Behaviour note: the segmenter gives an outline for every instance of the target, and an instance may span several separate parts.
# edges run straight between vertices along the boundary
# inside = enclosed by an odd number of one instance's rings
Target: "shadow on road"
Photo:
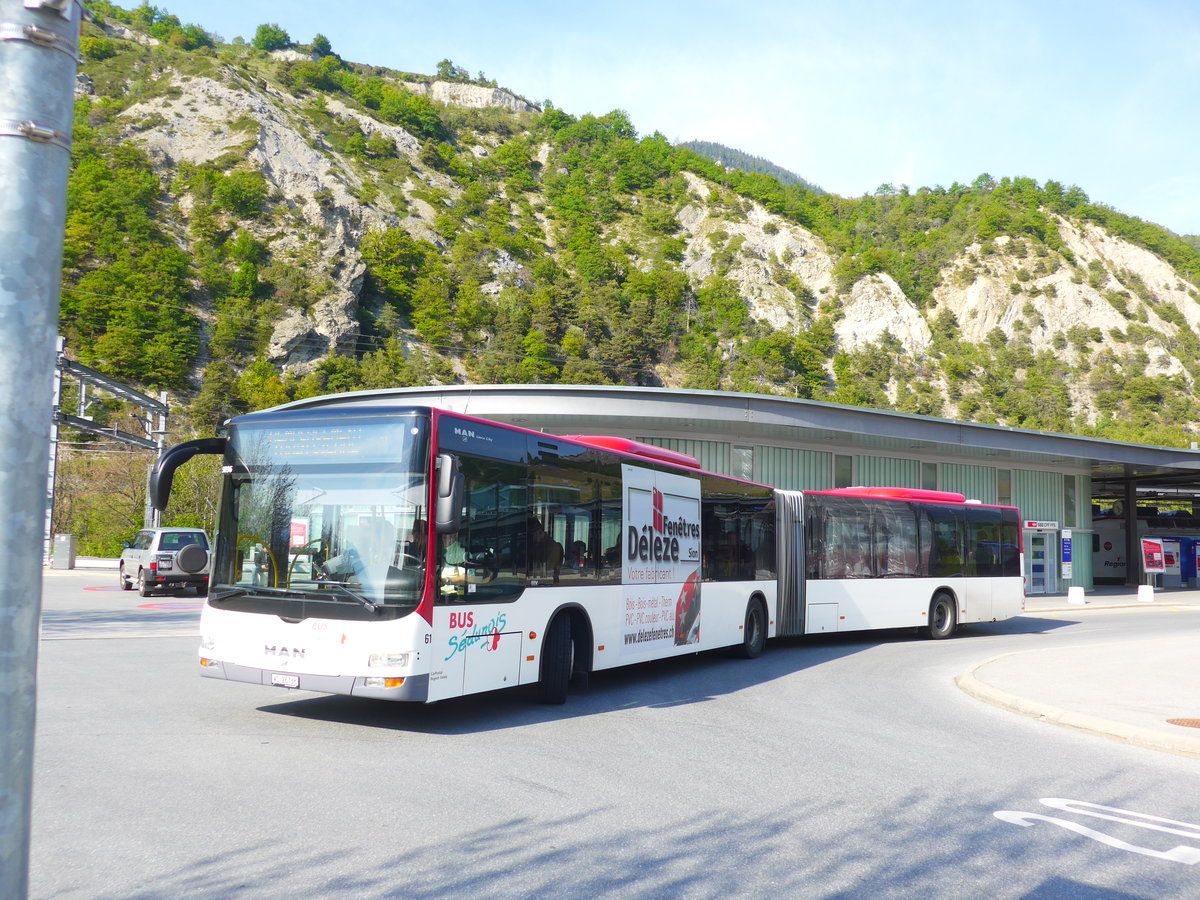
[[[92,636],[109,636],[113,633],[171,630],[199,632],[200,606],[203,598],[165,596],[160,598],[137,598],[141,604],[155,604],[155,609],[56,609],[43,610],[41,618],[41,635],[43,639],[64,638],[86,638]]]
[[[446,843],[425,837],[418,827],[389,851],[370,856],[362,848],[342,847],[336,835],[330,835],[330,847],[299,846],[287,840],[250,841],[235,849],[211,851],[120,896],[141,900],[167,896],[214,897],[285,896],[280,886],[327,897],[415,898],[619,897],[631,900],[683,897],[711,900],[730,897],[820,897],[837,900],[867,897],[1000,897],[1045,900],[1144,900],[1151,897],[1183,896],[1176,881],[1153,862],[1108,849],[1061,829],[1022,830],[994,819],[995,799],[968,798],[950,807],[936,791],[913,789],[888,798],[878,819],[865,821],[846,801],[818,792],[751,812],[725,808],[661,809],[647,821],[625,819],[619,827],[610,826],[614,814],[621,815],[620,801],[594,802],[583,796],[566,801],[581,808],[544,816],[515,813],[473,827],[465,822],[448,860]],[[1033,777],[1010,800],[1023,807],[1036,802],[1038,788]]]
[[[565,706],[546,706],[534,703],[531,686],[496,691],[429,704],[401,704],[340,696],[325,696],[259,706],[264,712],[380,728],[440,734],[465,734],[517,727],[545,721],[637,708],[663,708],[709,701],[715,697],[751,688],[814,666],[870,648],[874,643],[837,636],[815,641],[785,640],[772,642],[763,656],[754,660],[732,659],[723,650],[643,663],[592,673],[586,691],[572,691]]]

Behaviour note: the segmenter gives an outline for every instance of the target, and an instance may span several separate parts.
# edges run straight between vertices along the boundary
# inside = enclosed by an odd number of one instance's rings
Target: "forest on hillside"
[[[818,193],[824,193],[820,188],[798,175],[764,158],[714,142],[701,140],[689,140],[678,145],[694,152],[728,169],[737,169],[747,173],[768,175],[784,185],[797,185]]]
[[[1149,291],[1113,299],[1129,309],[1129,327],[1119,338],[1082,331],[1062,344],[1079,348],[1081,362],[1034,349],[1017,335],[966,343],[953,316],[937,316],[930,355],[914,359],[886,339],[870,348],[846,352],[834,337],[842,296],[864,277],[886,272],[918,308],[927,310],[952,261],[976,245],[984,256],[1019,247],[1030,268],[1075,264],[1052,217],[1099,226],[1167,260],[1200,303],[1200,249],[1197,242],[1094,201],[1077,185],[982,174],[970,182],[919,188],[884,185],[873,195],[849,199],[741,167],[637,130],[623,111],[576,115],[547,104],[532,112],[438,104],[411,87],[437,79],[495,86],[447,59],[430,77],[344,61],[320,34],[301,47],[279,26],[263,25],[250,42],[229,43],[148,3],[129,11],[95,0],[81,45],[91,91],[77,97],[62,293],[62,330],[78,360],[149,391],[168,390],[187,405],[188,416],[175,427],[208,434],[230,415],[322,393],[453,381],[653,385],[773,393],[1006,424],[1184,446],[1200,416],[1187,377],[1138,372],[1140,342],[1159,338],[1139,331],[1138,303],[1170,315]],[[172,102],[190,79],[215,79],[252,91],[277,90],[358,205],[377,212],[383,226],[366,229],[350,248],[366,264],[353,332],[338,353],[287,371],[267,353],[277,323],[291,314],[309,315],[333,289],[334,272],[317,264],[326,229],[305,219],[252,159],[261,124],[249,116],[225,124],[242,142],[204,162],[162,164],[138,140],[166,121],[152,106]],[[767,261],[794,302],[795,329],[774,329],[752,316],[732,274],[740,239],[720,230],[709,240],[714,272],[697,284],[682,270],[688,244],[678,216],[691,201],[686,175],[714,185],[709,214],[743,224],[755,205],[820,237],[834,259],[834,293],[820,296],[777,261]],[[1200,341],[1178,321],[1172,349],[1200,377]],[[1064,386],[1081,378],[1093,384],[1099,414],[1089,418],[1073,406]],[[313,196],[329,223],[343,216],[331,190]],[[157,41],[149,47],[103,30],[106,23],[128,27]],[[384,134],[383,125],[401,129],[417,143],[412,153]],[[273,51],[298,47],[298,58],[279,58]]]

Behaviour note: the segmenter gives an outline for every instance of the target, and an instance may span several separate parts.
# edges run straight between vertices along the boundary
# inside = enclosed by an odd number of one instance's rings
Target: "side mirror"
[[[123,549],[128,549],[132,546],[131,542],[127,541],[125,541],[122,545]]]
[[[153,508],[161,511],[165,510],[175,472],[178,467],[198,454],[212,454],[219,455],[225,452],[226,438],[205,438],[190,441],[174,446],[163,453],[152,470],[148,489]]]
[[[438,534],[452,534],[459,531],[461,524],[461,513],[464,489],[464,477],[459,470],[459,460],[451,454],[440,454],[437,459],[437,494],[435,512],[435,529]]]

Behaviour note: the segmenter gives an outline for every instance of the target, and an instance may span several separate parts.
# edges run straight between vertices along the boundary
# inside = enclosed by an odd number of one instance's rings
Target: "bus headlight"
[[[409,663],[411,654],[407,652],[401,653],[382,653],[370,654],[368,662],[368,667],[407,667]]]

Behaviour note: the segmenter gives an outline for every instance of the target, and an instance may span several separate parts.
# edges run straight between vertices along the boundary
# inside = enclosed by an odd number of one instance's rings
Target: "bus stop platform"
[[[973,665],[955,678],[960,688],[976,698],[1005,709],[1043,721],[1146,748],[1200,758],[1200,666],[1196,662],[1200,641],[1200,614],[1194,625],[1173,636],[1015,652],[996,656]],[[1140,601],[1136,588],[1102,587],[1085,595],[1085,604],[1069,603],[1065,594],[1026,598],[1026,616],[1054,618],[1091,611],[1108,611],[1115,614],[1146,610],[1188,610],[1200,613],[1200,590],[1156,589],[1151,602]]]

